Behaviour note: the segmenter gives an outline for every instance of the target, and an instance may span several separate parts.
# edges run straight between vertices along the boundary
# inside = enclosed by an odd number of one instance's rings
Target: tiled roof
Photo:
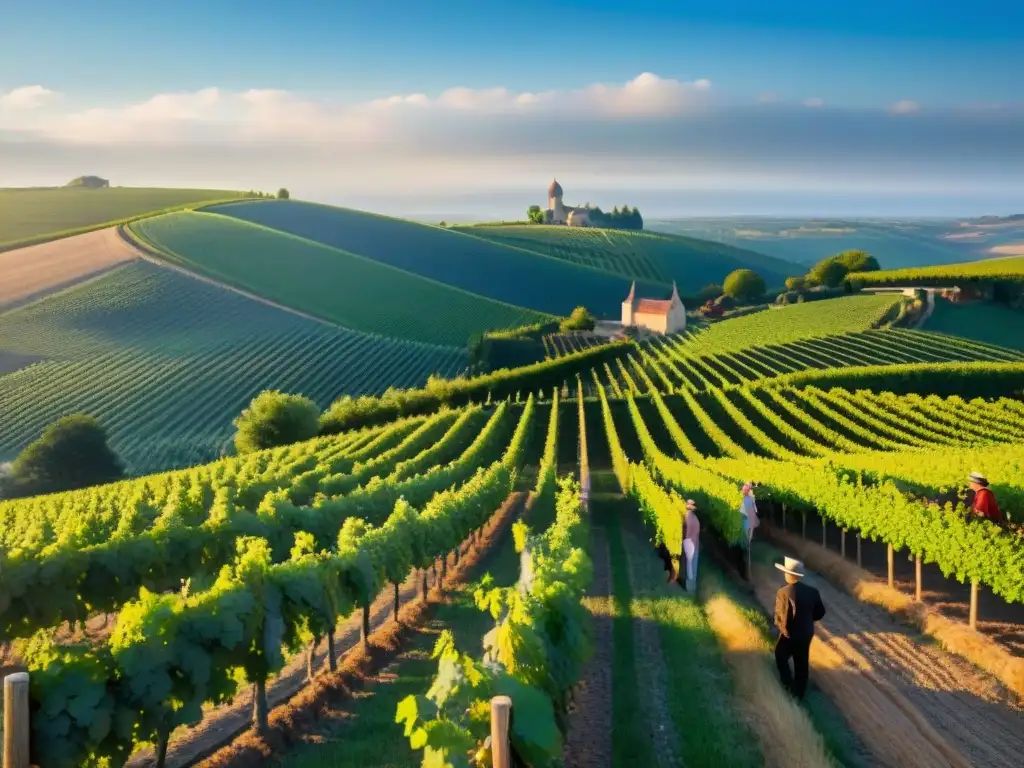
[[[668,314],[672,304],[671,300],[664,300],[642,299],[638,302],[636,313],[664,315]]]

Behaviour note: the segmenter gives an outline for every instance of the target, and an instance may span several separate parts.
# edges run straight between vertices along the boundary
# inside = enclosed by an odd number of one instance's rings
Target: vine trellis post
[[[7,768],[29,768],[30,735],[29,728],[29,675],[26,671],[8,674],[3,681],[3,765]]]

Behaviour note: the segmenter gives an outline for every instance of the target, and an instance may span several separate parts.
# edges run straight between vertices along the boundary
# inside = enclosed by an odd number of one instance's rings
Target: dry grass
[[[5,275],[0,285],[0,306],[18,303],[57,290],[131,260],[138,258],[140,254],[119,237],[115,229],[111,228],[48,243],[0,253],[0,274]]]
[[[305,734],[313,730],[334,708],[344,704],[373,677],[392,661],[406,639],[416,630],[424,626],[438,605],[447,599],[438,589],[431,589],[426,602],[418,601],[408,604],[400,610],[398,623],[389,621],[370,635],[368,651],[358,645],[340,660],[336,672],[319,675],[307,686],[286,703],[273,709],[269,718],[269,732],[264,740],[249,730],[199,764],[207,768],[260,768],[275,756],[303,742]],[[484,528],[479,541],[471,540],[456,566],[449,562],[448,575],[443,585],[449,590],[465,582],[505,529],[522,502],[522,494],[511,495]]]
[[[902,619],[937,640],[944,649],[963,657],[995,677],[1019,696],[1024,697],[1024,658],[1016,657],[1000,644],[960,622],[949,619],[875,578],[872,574],[815,543],[807,541],[772,527],[771,537],[784,547],[794,552],[809,566],[860,600],[880,607]]]
[[[769,647],[759,630],[724,592],[716,576],[707,572],[702,581],[711,594],[704,606],[708,620],[724,651],[724,657],[733,672],[738,704],[754,728],[761,742],[766,766],[792,766],[796,768],[816,768],[835,765],[828,754],[823,738],[814,727],[806,713],[781,686]]]

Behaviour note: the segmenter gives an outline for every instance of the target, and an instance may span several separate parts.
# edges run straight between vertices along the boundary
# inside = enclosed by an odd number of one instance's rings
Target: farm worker
[[[817,589],[802,582],[804,571],[803,563],[797,559],[786,557],[783,564],[776,563],[775,567],[784,572],[787,585],[778,590],[775,609],[775,625],[781,631],[775,647],[775,657],[783,687],[790,691],[798,700],[802,700],[806,689],[809,673],[809,650],[814,634],[814,624],[825,616],[825,608]],[[793,661],[793,671],[790,670],[790,657]]]
[[[694,592],[696,579],[699,554],[699,544],[700,524],[696,514],[696,502],[690,498],[686,503],[686,515],[684,519],[683,534],[683,550],[686,567],[686,582],[685,587],[687,591]]]
[[[748,481],[742,486],[742,500],[740,510],[743,525],[745,546],[749,547],[753,537],[754,531],[759,525],[759,518],[753,491],[753,483]]]
[[[972,509],[976,515],[998,524],[1003,523],[1003,516],[999,508],[993,492],[988,488],[989,482],[984,476],[977,472],[972,472],[969,477],[970,487],[975,493]]]

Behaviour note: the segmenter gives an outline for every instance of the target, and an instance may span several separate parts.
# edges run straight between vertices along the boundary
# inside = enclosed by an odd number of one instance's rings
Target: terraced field
[[[434,280],[507,303],[563,316],[568,315],[577,305],[585,305],[596,315],[618,317],[622,301],[629,291],[630,279],[606,272],[582,267],[519,248],[512,248],[454,231],[353,210],[292,201],[255,201],[211,207],[206,210],[291,233]],[[639,285],[638,291],[663,292],[661,285]]]
[[[850,274],[850,279],[857,279],[866,285],[883,286],[926,286],[930,285],[947,286],[962,284],[966,282],[1000,280],[1016,282],[1024,282],[1024,256],[1012,256],[1001,258],[992,258],[972,262],[863,273]]]
[[[343,394],[381,393],[390,386],[421,386],[430,374],[455,375],[466,363],[463,350],[378,337],[311,321],[145,262],[135,262],[70,291],[0,315],[0,371],[5,359],[21,369],[0,377],[0,459],[10,459],[61,415],[82,411],[98,417],[111,433],[113,444],[133,472],[155,471],[214,459],[232,432],[231,420],[264,388],[304,393],[324,406]]]
[[[159,188],[124,188],[92,189],[79,187],[37,189],[0,189],[0,251],[59,235],[65,236],[87,230],[103,228],[143,214],[175,207],[241,197],[244,193],[222,190],[167,189]]]
[[[763,276],[768,286],[781,286],[787,276],[800,274],[803,268],[796,264],[748,250],[707,240],[648,232],[529,225],[513,226],[482,226],[461,227],[465,233],[498,243],[531,250],[555,258],[633,279],[670,284],[674,279],[684,295],[693,294],[708,284],[721,284],[726,276],[735,269],[751,268]]]
[[[491,329],[520,326],[547,320],[547,316],[498,302],[419,277],[363,257],[237,219],[210,213],[187,212],[171,214],[136,222],[130,228],[174,264],[351,329],[429,343],[463,348],[472,335]]]

